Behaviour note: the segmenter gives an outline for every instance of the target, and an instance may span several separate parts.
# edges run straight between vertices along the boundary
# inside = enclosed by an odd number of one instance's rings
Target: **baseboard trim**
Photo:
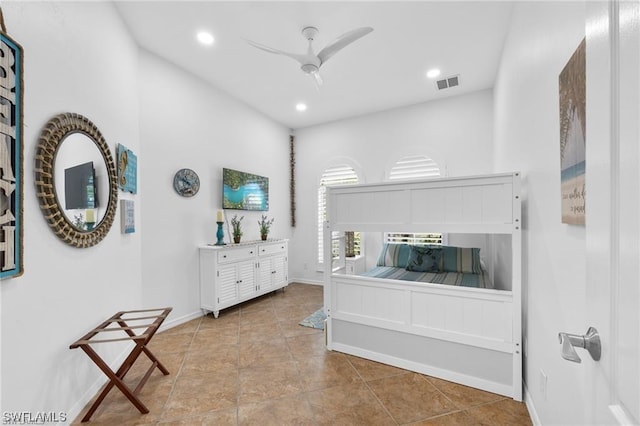
[[[66,414],[67,414],[66,422],[62,423],[58,423],[58,425],[64,425],[71,424],[83,411],[86,406],[97,394],[100,390],[108,381],[107,377],[101,372],[98,378],[72,407]],[[108,363],[109,367],[113,370],[117,369],[124,361],[131,351],[134,345],[131,342],[112,362]],[[118,392],[120,390],[115,389],[114,392]]]
[[[290,284],[293,283],[307,284],[314,285],[323,285],[323,281],[321,279],[320,281],[316,280],[302,279],[294,278],[289,281]]]
[[[543,426],[539,418],[532,398],[525,383],[523,383],[524,389],[525,403],[529,412],[530,417],[534,426]]]
[[[200,310],[184,315],[180,317],[166,321],[162,324],[158,331],[159,332],[165,331],[200,317],[205,314]]]

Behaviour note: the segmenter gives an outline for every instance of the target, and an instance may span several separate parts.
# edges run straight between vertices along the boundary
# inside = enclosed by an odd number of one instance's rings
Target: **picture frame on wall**
[[[137,193],[137,156],[132,151],[121,144],[117,144],[118,178],[118,186],[123,191],[135,194]]]
[[[586,139],[586,40],[584,38],[571,57],[559,76],[560,151],[561,169],[561,207],[562,223],[578,225],[585,225],[585,203]]]
[[[121,214],[121,234],[130,234],[135,233],[135,217],[134,200],[128,200],[124,199],[120,200]]]
[[[7,34],[3,24],[0,33],[0,106],[3,112],[0,116],[0,279],[4,279],[21,276],[24,272],[23,263],[23,187],[24,183],[23,156],[23,79],[24,75],[23,66],[23,48]]]

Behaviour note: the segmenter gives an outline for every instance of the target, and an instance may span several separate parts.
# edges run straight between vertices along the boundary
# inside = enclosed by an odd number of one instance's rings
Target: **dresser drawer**
[[[218,253],[218,262],[223,263],[232,262],[247,259],[252,259],[255,255],[255,245],[250,247],[225,250]]]
[[[279,242],[281,243],[265,244],[260,244],[258,247],[260,257],[261,256],[277,254],[282,253],[287,253],[287,242]]]

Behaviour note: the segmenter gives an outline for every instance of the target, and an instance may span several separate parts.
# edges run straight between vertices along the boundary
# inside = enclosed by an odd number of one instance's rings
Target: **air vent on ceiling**
[[[457,86],[460,84],[459,79],[459,75],[455,75],[453,76],[447,77],[443,79],[439,80],[436,81],[437,86],[438,90],[441,90]]]

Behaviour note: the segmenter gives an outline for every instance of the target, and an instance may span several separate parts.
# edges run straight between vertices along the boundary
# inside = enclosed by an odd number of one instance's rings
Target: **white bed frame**
[[[391,232],[430,232],[480,234],[499,234],[511,237],[511,253],[503,253],[504,257],[511,260],[511,290],[480,289],[373,278],[336,272],[330,262],[325,262],[325,307],[327,315],[326,332],[328,349],[335,350],[500,394],[522,402],[521,286],[521,220],[520,175],[516,172],[505,174],[345,186],[327,188],[327,218],[324,235],[324,259],[331,259],[332,231]]]

